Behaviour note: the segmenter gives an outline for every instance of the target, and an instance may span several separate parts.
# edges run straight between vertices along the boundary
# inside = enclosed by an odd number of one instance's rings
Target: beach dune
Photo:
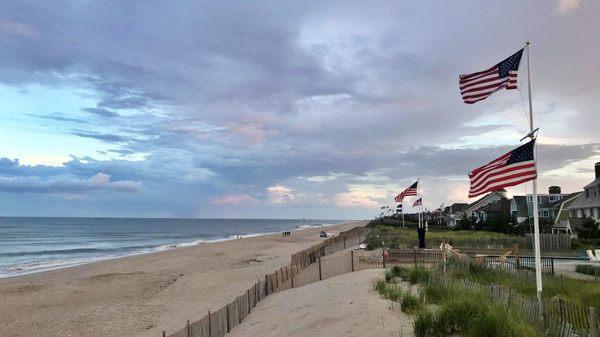
[[[195,321],[211,310],[219,309],[248,288],[259,278],[290,262],[290,255],[321,241],[318,237],[321,227],[292,232],[292,236],[270,235],[200,245],[98,262],[75,267],[4,279],[0,279],[0,336],[7,337],[44,336],[102,337],[111,336],[160,336],[162,330],[172,332],[182,327],[187,320]],[[342,231],[364,224],[364,222],[352,222],[329,227],[327,231]]]

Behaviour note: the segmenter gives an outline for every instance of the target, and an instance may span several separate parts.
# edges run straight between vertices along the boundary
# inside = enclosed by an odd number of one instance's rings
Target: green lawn
[[[515,242],[522,241],[522,237],[515,236],[501,233],[482,231],[472,231],[468,230],[462,231],[458,231],[446,229],[432,228],[425,235],[428,247],[433,248],[438,247],[442,240],[445,239],[455,247],[482,248],[512,248]],[[411,248],[418,243],[417,231],[413,228],[403,228],[379,225],[375,227],[369,235],[370,239],[373,243],[383,240],[388,247],[396,248]]]

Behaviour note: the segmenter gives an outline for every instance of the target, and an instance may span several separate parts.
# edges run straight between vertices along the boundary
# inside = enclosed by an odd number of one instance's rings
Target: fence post
[[[191,321],[187,320],[186,329],[186,337],[190,337],[190,322]]]
[[[355,271],[354,266],[354,250],[351,250],[351,271],[353,272]]]
[[[382,249],[382,253],[383,269],[387,268],[386,267],[386,252],[385,248]]]
[[[509,287],[508,293],[507,304],[507,308],[509,308],[511,303],[512,291],[512,287]]]
[[[250,297],[250,289],[248,289],[247,292],[247,299],[248,309],[248,313],[249,315],[251,310]]]
[[[166,332],[164,331],[162,331],[162,337],[166,337]]]
[[[230,324],[229,309],[229,305],[227,305],[225,306],[226,310],[226,330],[228,334],[231,330]]]
[[[265,278],[265,296],[269,295],[268,294],[268,276],[266,273]]]
[[[520,267],[520,259],[519,244],[517,243],[515,243],[513,249],[514,254],[515,258],[515,269],[519,269]]]
[[[594,307],[589,307],[589,327],[590,325],[589,337],[598,337],[597,316],[596,308]]]
[[[322,271],[321,258],[319,258],[318,261],[318,266],[319,276],[319,280],[322,280]]]
[[[446,239],[443,239],[442,242],[442,247],[441,252],[443,264],[443,272],[445,275],[446,271]]]
[[[415,268],[417,266],[416,255],[416,249],[413,248],[413,260]]]
[[[554,262],[554,258],[551,258],[551,269],[552,275],[555,275]]]
[[[343,245],[344,249],[348,248],[346,246],[346,237],[344,237]]]
[[[208,314],[208,323],[209,337],[212,337],[212,333],[211,320],[211,313],[209,309]]]

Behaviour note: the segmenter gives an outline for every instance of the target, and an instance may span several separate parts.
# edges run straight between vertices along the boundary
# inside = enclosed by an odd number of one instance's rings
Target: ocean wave
[[[149,249],[157,247],[157,245],[138,245],[136,246],[129,246],[109,248],[82,248],[62,249],[48,250],[30,251],[8,252],[0,253],[0,257],[11,257],[32,256],[55,255],[83,254],[89,254],[102,253],[137,250],[144,249]]]

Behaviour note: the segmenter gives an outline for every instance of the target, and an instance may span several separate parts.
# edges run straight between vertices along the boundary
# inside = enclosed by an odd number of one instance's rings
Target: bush
[[[444,298],[448,297],[453,296],[454,292],[447,288],[441,286],[433,285],[424,285],[420,291],[426,302],[431,303],[439,304]]]
[[[420,283],[424,283],[428,281],[430,272],[422,266],[417,266],[408,270],[406,277],[409,283],[414,284]]]
[[[418,315],[414,321],[413,326],[414,333],[416,337],[426,337],[435,335],[435,318],[432,312],[426,311],[421,311]]]
[[[383,296],[385,296],[387,285],[385,281],[383,280],[378,280],[375,285],[374,288],[375,291],[377,291],[377,293]]]
[[[404,293],[402,297],[401,310],[406,313],[410,314],[418,312],[422,310],[424,306],[423,301],[418,297],[409,293]]]
[[[579,273],[595,276],[600,276],[600,267],[596,266],[588,265],[577,265],[575,271]]]
[[[387,293],[387,298],[395,302],[399,302],[403,296],[403,292],[401,288],[399,287],[394,286],[390,286],[387,288],[386,295]]]

